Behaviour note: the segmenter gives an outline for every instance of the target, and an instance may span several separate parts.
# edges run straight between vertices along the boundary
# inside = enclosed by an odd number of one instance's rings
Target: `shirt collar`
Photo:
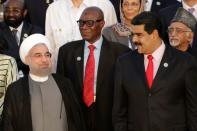
[[[44,77],[34,75],[34,74],[29,73],[30,78],[35,81],[38,82],[44,82],[48,80],[48,76],[42,76]]]
[[[101,49],[101,46],[103,41],[103,37],[101,36],[97,41],[92,44],[95,46],[95,49]],[[85,41],[85,48],[89,48],[87,47],[91,44],[87,41]]]
[[[165,49],[165,45],[163,41],[162,40],[162,44],[159,46],[160,47],[156,49],[152,54],[153,58],[157,61],[161,60],[161,59],[163,56]],[[148,55],[145,55],[145,57],[146,59]]]

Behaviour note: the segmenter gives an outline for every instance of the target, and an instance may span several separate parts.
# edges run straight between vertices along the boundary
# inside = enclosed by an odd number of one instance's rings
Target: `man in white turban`
[[[25,39],[22,43],[19,51],[21,60],[25,64],[29,66],[30,70],[29,75],[22,78],[16,82],[10,85],[10,87],[7,91],[5,98],[4,109],[3,111],[1,131],[64,131],[85,131],[85,126],[83,118],[81,114],[81,109],[74,94],[72,90],[72,86],[71,82],[67,79],[59,76],[55,74],[51,74],[51,52],[50,46],[48,39],[44,35],[38,34],[33,34]]]

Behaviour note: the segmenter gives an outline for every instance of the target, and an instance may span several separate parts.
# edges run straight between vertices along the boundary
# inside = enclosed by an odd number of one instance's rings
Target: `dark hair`
[[[132,25],[145,25],[144,28],[145,31],[149,34],[150,34],[155,30],[157,30],[159,34],[159,37],[162,38],[162,24],[158,16],[155,14],[151,12],[146,11],[148,12],[143,12],[134,17],[132,21],[131,22]]]

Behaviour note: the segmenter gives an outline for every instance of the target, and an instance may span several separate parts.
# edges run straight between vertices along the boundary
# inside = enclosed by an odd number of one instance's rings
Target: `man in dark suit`
[[[151,4],[150,9],[151,12],[159,13],[157,12],[163,8],[167,7],[174,4],[181,3],[176,0],[152,0],[152,3],[149,2],[149,0],[145,0],[145,6],[147,1],[149,3]]]
[[[31,35],[22,42],[20,49],[20,57],[23,62],[29,66],[30,70],[29,75],[22,78],[14,83],[8,87],[5,98],[2,119],[2,125],[0,129],[2,131],[66,131],[86,131],[83,114],[81,108],[73,91],[71,81],[63,77],[59,76],[55,74],[51,74],[51,48],[48,39],[44,35],[38,34]]]
[[[137,46],[138,50],[124,55],[117,60],[115,79],[115,89],[113,111],[112,118],[114,127],[114,131],[174,131],[197,131],[197,90],[197,67],[196,62],[190,54],[179,51],[163,43],[161,37],[161,24],[156,16],[149,12],[143,12],[135,17],[132,21],[133,41]]]
[[[84,10],[78,22],[80,31],[82,36],[83,40],[76,41],[72,42],[66,44],[60,48],[59,53],[57,67],[57,72],[67,77],[72,81],[74,85],[74,89],[83,108],[86,119],[86,122],[88,127],[88,131],[112,131],[112,109],[114,84],[114,67],[117,57],[126,52],[131,50],[129,48],[121,44],[115,43],[108,41],[101,35],[101,31],[105,23],[103,13],[98,7],[89,7]]]
[[[4,40],[7,45],[7,48],[4,53],[13,57],[16,59],[17,65],[21,76],[28,73],[29,70],[27,66],[24,65],[21,61],[19,57],[19,48],[21,43],[25,38],[34,33],[43,33],[43,30],[40,28],[36,26],[32,25],[25,21],[24,20],[25,15],[26,17],[27,10],[25,9],[23,0],[8,0],[4,5],[4,22],[0,23],[0,38]]]
[[[23,0],[25,1],[25,5],[27,9],[28,10],[26,19],[31,23],[31,24],[36,25],[40,27],[44,30],[45,30],[45,23],[46,11],[50,3],[51,3],[55,0]]]

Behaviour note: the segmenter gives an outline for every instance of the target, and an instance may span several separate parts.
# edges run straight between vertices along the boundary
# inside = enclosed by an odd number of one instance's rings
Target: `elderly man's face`
[[[104,21],[98,12],[93,10],[85,10],[82,14],[79,21],[78,22],[80,31],[82,38],[89,42],[89,43],[93,43],[100,38],[101,34],[101,31],[104,25]]]
[[[38,76],[45,76],[51,73],[51,54],[50,54],[48,49],[46,45],[42,44],[37,44],[39,45],[35,45],[29,52],[28,56],[26,58],[26,62],[28,65],[30,69],[30,73],[31,73]]]
[[[180,48],[179,47],[187,45],[188,46],[192,41],[193,37],[193,33],[189,27],[188,27],[184,24],[180,22],[172,22],[168,28],[168,33],[169,37],[170,45],[176,48]]]

